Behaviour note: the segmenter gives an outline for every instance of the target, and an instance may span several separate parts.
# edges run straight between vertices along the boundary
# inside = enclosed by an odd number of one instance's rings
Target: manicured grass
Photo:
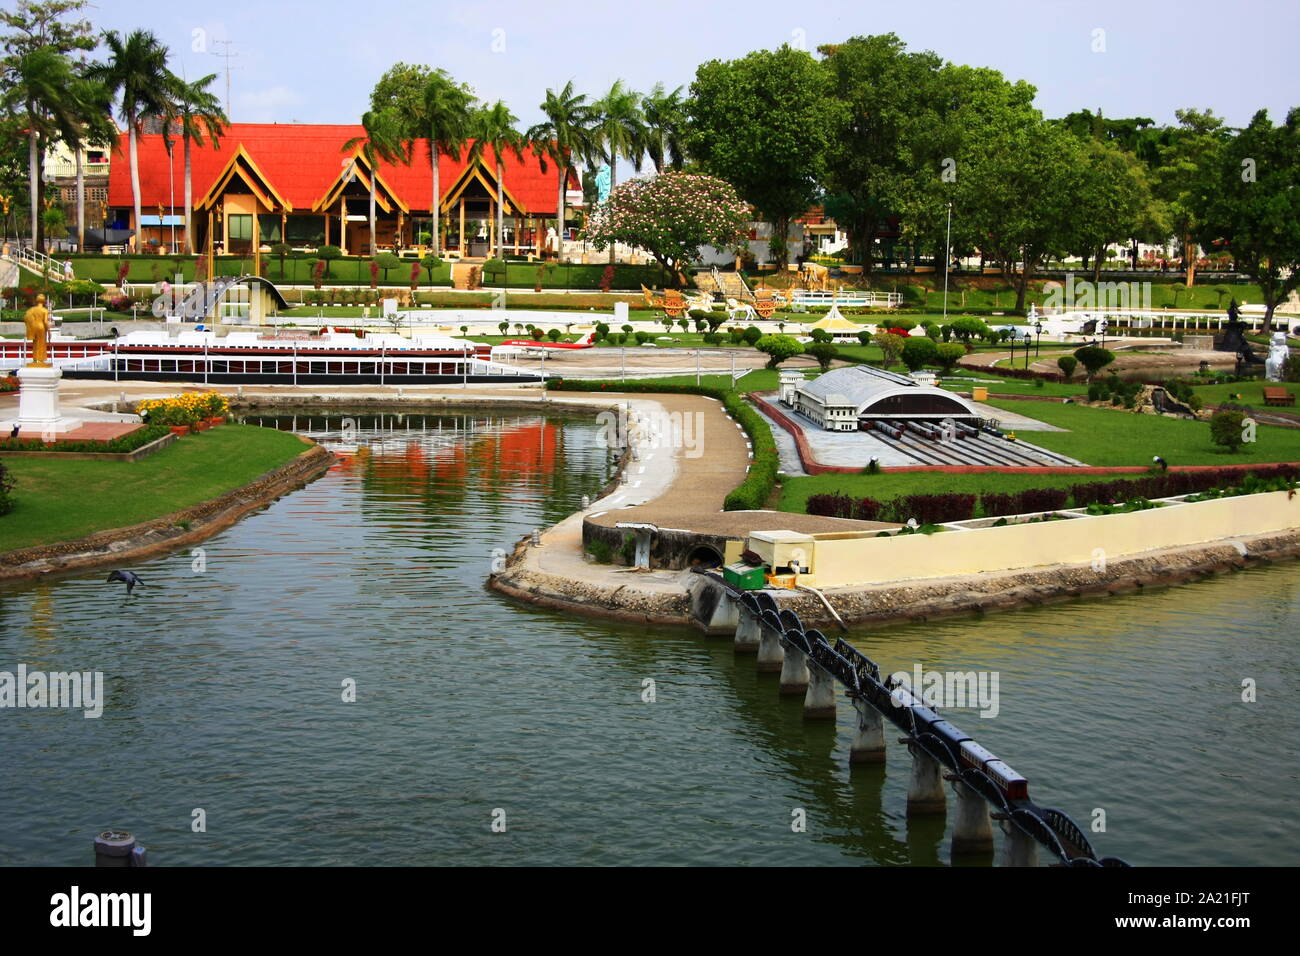
[[[1227,402],[1250,405],[1261,410],[1265,408],[1263,397],[1263,387],[1284,388],[1294,396],[1300,396],[1300,383],[1277,383],[1256,380],[1225,384],[1194,386],[1193,391],[1209,404],[1216,404]],[[1300,399],[1297,399],[1297,405],[1285,409],[1293,412],[1300,408]],[[1239,393],[1243,397],[1235,398]]]
[[[1085,394],[1088,388],[1083,382],[1060,383],[1038,380],[1004,379],[997,376],[995,371],[989,370],[987,374],[983,372],[957,372],[958,376],[968,381],[940,380],[940,387],[957,391],[969,392],[973,387],[980,386],[987,387],[991,393],[1035,395],[1050,397],[1064,397]]]
[[[744,375],[733,387],[730,374],[702,374],[697,381],[702,386],[723,389],[735,388],[739,392],[762,391],[775,391],[779,385],[778,371],[763,368],[753,370]],[[653,385],[695,386],[697,382],[695,374],[690,375],[657,377],[653,378],[637,378],[629,377],[626,382],[630,385],[634,383],[639,387]],[[617,391],[620,380],[616,377],[606,380],[609,391]]]
[[[1069,404],[990,400],[989,405],[1032,417],[1069,430],[1065,432],[1022,432],[1025,440],[1092,465],[1105,466],[1134,465],[1149,466],[1154,455],[1160,455],[1171,465],[1226,465],[1235,463],[1300,461],[1300,430],[1259,424],[1256,442],[1243,446],[1234,454],[1211,443],[1209,423]]]
[[[1078,483],[1125,479],[1135,475],[1117,475],[1114,479],[1093,475],[1057,475],[912,473],[891,473],[887,470],[876,475],[856,474],[832,474],[804,477],[786,477],[782,483],[779,510],[800,513],[805,512],[808,497],[814,494],[846,494],[854,498],[869,497],[883,501],[902,495],[955,493],[978,494],[985,492],[1014,493],[1036,488],[1065,487]]]
[[[197,435],[186,436],[159,452],[137,462],[44,459],[32,457],[4,457],[4,462],[15,482],[15,509],[0,519],[0,552],[78,538],[98,531],[129,526],[208,500],[249,482],[292,459],[308,447],[294,435],[266,428],[226,424]]]

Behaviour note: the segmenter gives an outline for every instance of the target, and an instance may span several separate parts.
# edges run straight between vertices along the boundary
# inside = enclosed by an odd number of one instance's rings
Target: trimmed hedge
[[[0,461],[0,515],[6,514],[14,508],[15,501],[11,493],[14,486],[13,482],[4,463]]]
[[[42,439],[6,439],[0,442],[0,451],[23,451],[121,454],[131,452],[162,437],[171,431],[167,425],[146,425],[144,428],[125,436],[106,442],[63,442],[47,444]]]
[[[717,399],[748,434],[753,445],[754,458],[745,480],[728,494],[724,503],[724,510],[758,510],[764,507],[774,488],[779,465],[777,448],[768,424],[736,391],[704,386],[680,384],[656,384],[652,382],[626,382],[579,380],[558,380],[548,385],[552,390],[594,392],[602,391],[653,394],[696,394]]]
[[[984,517],[1040,513],[1071,507],[1084,508],[1094,505],[1110,505],[1140,499],[1155,499],[1224,490],[1273,481],[1300,482],[1300,468],[1289,465],[1269,465],[1248,470],[1222,469],[1154,474],[1136,478],[1073,484],[1067,488],[1038,488],[1012,494],[984,492],[978,501]],[[946,494],[901,496],[884,503],[868,497],[856,499],[844,494],[816,494],[808,497],[806,513],[834,517],[904,523],[913,517],[921,524],[934,524],[964,520],[975,517],[975,495],[950,493]]]

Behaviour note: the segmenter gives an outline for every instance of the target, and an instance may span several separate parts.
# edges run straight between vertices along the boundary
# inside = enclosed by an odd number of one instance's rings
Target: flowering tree
[[[600,250],[616,242],[646,250],[676,278],[686,265],[699,260],[701,246],[710,245],[720,248],[734,248],[746,237],[749,211],[728,182],[706,175],[666,172],[653,177],[633,179],[619,185],[611,194],[608,201],[593,212],[582,236]]]

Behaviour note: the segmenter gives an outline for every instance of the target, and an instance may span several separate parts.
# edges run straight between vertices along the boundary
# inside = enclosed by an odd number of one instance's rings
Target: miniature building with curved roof
[[[807,383],[782,382],[782,400],[826,430],[847,431],[858,430],[860,420],[950,420],[976,425],[981,416],[975,407],[956,394],[934,386],[923,385],[906,376],[867,365],[854,365],[832,370]]]

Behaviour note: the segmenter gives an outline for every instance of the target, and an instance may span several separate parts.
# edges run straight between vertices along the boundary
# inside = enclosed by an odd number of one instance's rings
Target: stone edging
[[[305,438],[301,440],[311,447],[293,459],[247,484],[215,498],[145,522],[123,528],[106,530],[78,539],[0,553],[0,581],[39,577],[49,573],[85,569],[149,557],[199,542],[232,525],[243,516],[320,477],[337,460],[332,453]]]
[[[1145,588],[1175,585],[1270,562],[1300,557],[1300,530],[1291,530],[1148,552],[1109,562],[1105,572],[1094,572],[1089,564],[1035,568],[914,582],[900,582],[824,592],[845,623],[859,626],[922,622],[933,619],[1135,592]],[[527,541],[520,542],[505,571],[490,576],[489,586],[513,598],[549,608],[630,622],[703,627],[691,617],[689,593],[684,586],[679,594],[638,589],[634,580],[612,589],[532,570],[511,571]],[[777,591],[778,603],[795,611],[809,625],[833,629],[837,626],[818,598],[805,592]]]

